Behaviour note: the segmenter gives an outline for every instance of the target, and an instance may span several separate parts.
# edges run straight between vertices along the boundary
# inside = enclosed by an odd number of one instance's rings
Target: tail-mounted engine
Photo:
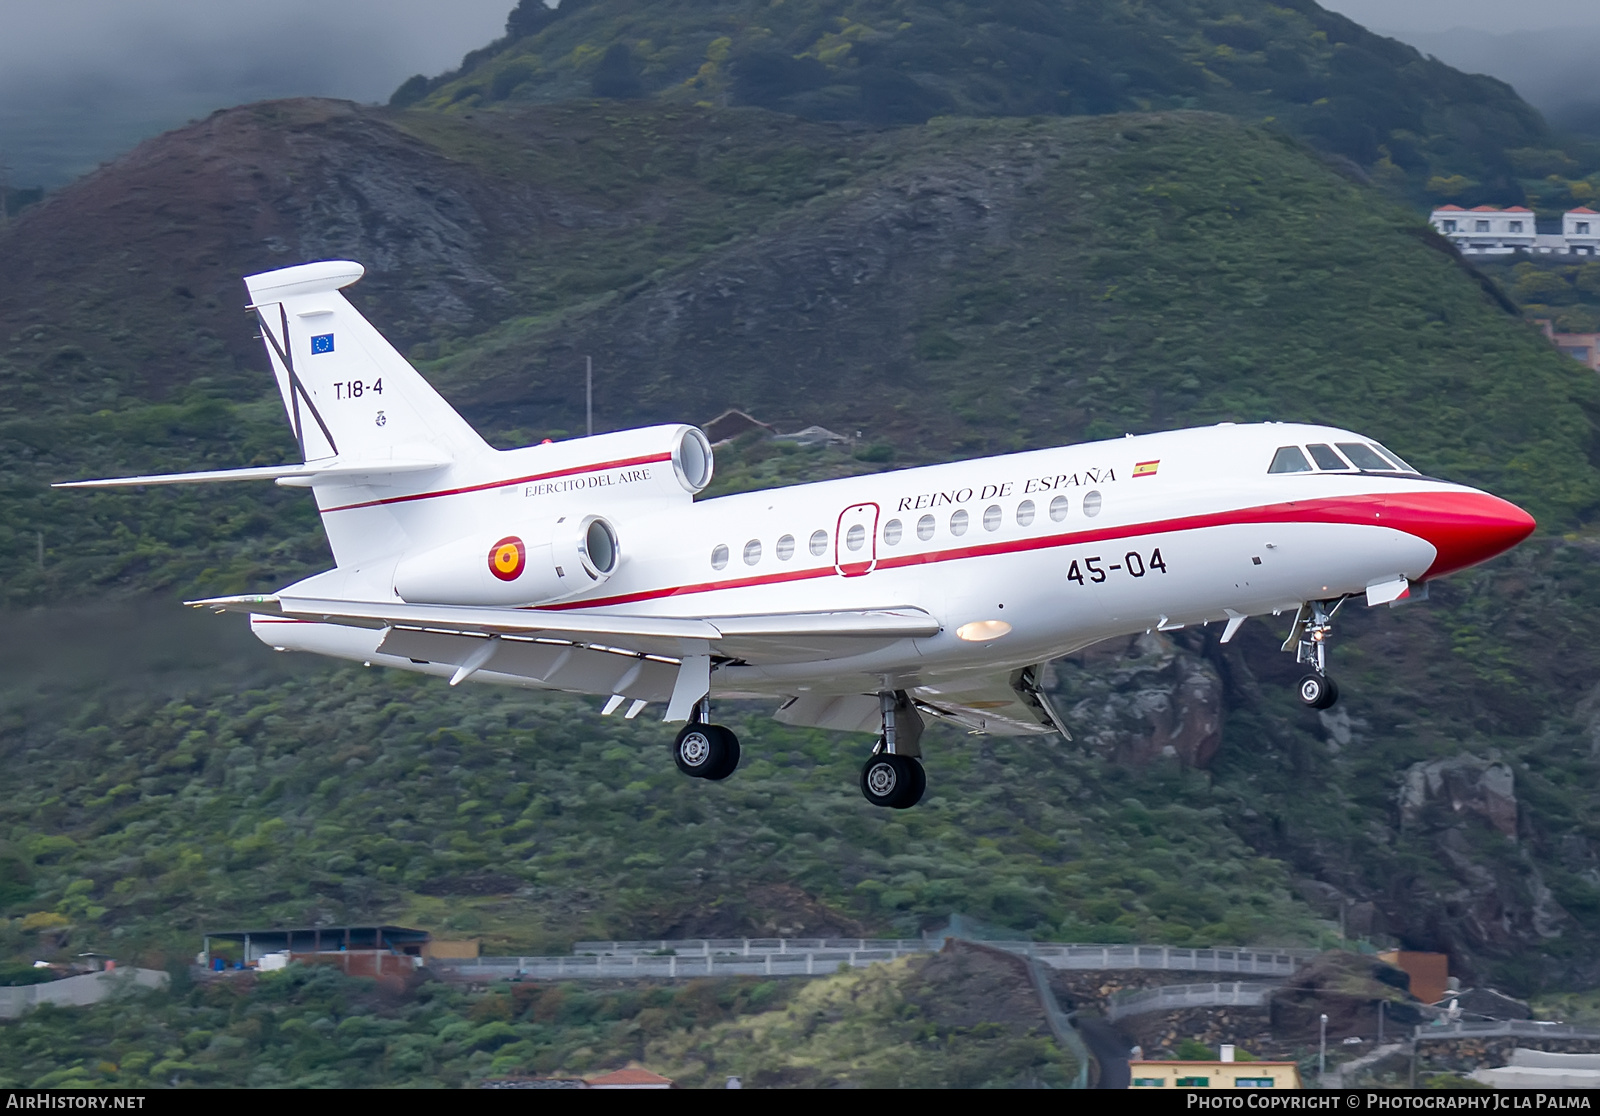
[[[394,590],[407,603],[498,606],[544,604],[579,596],[605,582],[618,568],[622,559],[615,522],[681,501],[688,502],[710,483],[714,465],[711,446],[703,431],[688,425],[663,425],[508,451],[504,468],[521,472],[524,479],[508,483],[495,498],[495,524],[400,561],[395,571]]]
[[[622,557],[615,528],[603,516],[564,516],[546,527],[521,533],[473,535],[402,561],[396,569],[394,588],[401,599],[409,603],[468,605],[515,605],[548,603],[579,595],[605,582],[619,567]]]

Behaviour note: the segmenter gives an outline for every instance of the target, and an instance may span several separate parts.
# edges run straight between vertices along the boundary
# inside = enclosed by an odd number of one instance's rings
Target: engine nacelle
[[[521,534],[472,535],[399,562],[393,588],[406,603],[466,605],[518,605],[548,603],[576,596],[608,580],[623,560],[614,528],[604,517],[568,515],[546,527]]]

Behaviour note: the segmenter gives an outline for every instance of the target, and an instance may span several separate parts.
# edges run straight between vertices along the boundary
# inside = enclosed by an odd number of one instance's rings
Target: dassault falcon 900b
[[[860,780],[867,801],[887,808],[914,806],[925,790],[920,744],[925,717],[943,718],[978,732],[1021,735],[1068,731],[1039,685],[1040,664],[1109,637],[1221,621],[1226,642],[1249,615],[1296,612],[1285,648],[1306,666],[1300,700],[1324,709],[1338,697],[1326,667],[1326,639],[1339,606],[1359,597],[1370,607],[1417,595],[1427,582],[1513,548],[1536,527],[1525,511],[1483,491],[1423,476],[1373,439],[1340,428],[1274,423],[1186,429],[695,501],[712,478],[712,447],[694,426],[661,425],[497,452],[485,442],[339,293],[363,275],[360,264],[330,260],[247,277],[245,282],[304,462],[273,467],[73,482],[80,487],[265,479],[313,490],[337,566],[266,596],[221,597],[191,604],[247,614],[265,644],[448,677],[605,696],[604,714],[664,703],[666,721],[687,722],[674,743],[675,764],[689,776],[723,780],[738,766],[739,741],[710,717],[711,698],[773,697],[783,723],[879,733]]]

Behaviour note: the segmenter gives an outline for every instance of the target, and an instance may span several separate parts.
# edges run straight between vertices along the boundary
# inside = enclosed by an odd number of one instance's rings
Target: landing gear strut
[[[883,731],[862,771],[860,783],[863,795],[872,805],[897,809],[905,809],[918,804],[926,788],[926,776],[919,759],[923,720],[905,691],[884,691],[879,693],[883,722]]]
[[[677,735],[673,748],[674,761],[679,770],[688,776],[716,781],[724,780],[733,773],[740,761],[740,747],[736,735],[725,727],[709,723],[709,697],[698,702],[693,718]]]
[[[1329,708],[1337,701],[1339,694],[1337,684],[1326,674],[1327,638],[1331,634],[1333,617],[1346,599],[1342,597],[1332,601],[1308,601],[1301,605],[1290,634],[1283,646],[1283,651],[1295,650],[1297,663],[1309,666],[1312,671],[1301,678],[1296,687],[1298,698],[1308,707],[1320,710]]]

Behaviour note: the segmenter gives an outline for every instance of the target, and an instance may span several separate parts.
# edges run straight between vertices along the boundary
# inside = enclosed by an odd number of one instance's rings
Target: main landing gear
[[[919,803],[926,788],[926,776],[920,760],[920,739],[924,726],[920,715],[904,690],[879,692],[883,731],[862,771],[860,783],[863,795],[871,805],[905,810]]]
[[[692,777],[720,781],[730,776],[738,766],[741,754],[738,739],[732,731],[722,726],[709,724],[709,699],[705,698],[696,706],[695,716],[677,735],[673,748],[674,761],[680,771]]]
[[[1297,663],[1309,666],[1312,671],[1301,678],[1295,687],[1302,704],[1321,711],[1333,707],[1339,695],[1337,684],[1326,674],[1327,638],[1331,633],[1333,617],[1346,598],[1331,601],[1308,601],[1301,605],[1290,634],[1283,646],[1283,651],[1295,650]]]

